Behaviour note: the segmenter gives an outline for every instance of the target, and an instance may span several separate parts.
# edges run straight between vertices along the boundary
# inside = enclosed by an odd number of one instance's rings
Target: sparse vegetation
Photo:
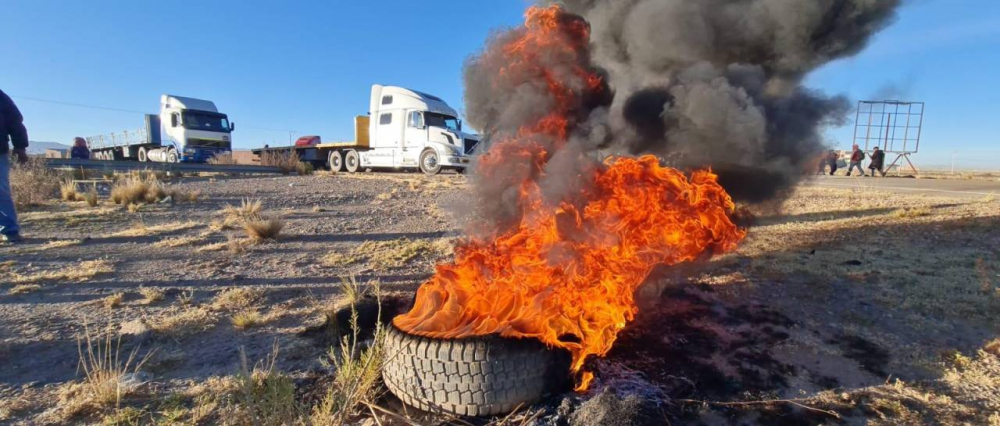
[[[97,190],[96,185],[92,185],[88,190],[83,196],[83,200],[91,207],[97,207],[99,203],[99,196]]]
[[[234,327],[243,330],[256,327],[260,325],[264,322],[264,318],[258,310],[250,308],[236,312],[233,316],[231,320]]]
[[[78,201],[82,199],[82,197],[79,193],[77,187],[76,182],[72,180],[65,180],[60,185],[60,196],[63,201],[72,202]]]
[[[42,287],[40,285],[30,284],[24,284],[20,285],[17,285],[11,288],[8,292],[8,294],[13,295],[18,295],[32,293],[41,290]]]
[[[136,375],[148,359],[148,355],[138,359],[138,348],[124,358],[120,357],[121,337],[114,338],[113,329],[110,325],[102,338],[85,325],[83,338],[78,339],[79,367],[84,377],[78,388],[70,395],[75,401],[67,406],[73,407],[76,414],[89,408],[93,409],[116,408],[120,407],[122,400],[136,391],[142,384]]]
[[[258,363],[252,369],[249,365],[244,350],[240,350],[241,371],[236,377],[237,390],[236,394],[238,403],[236,407],[237,416],[236,423],[241,424],[250,424],[264,426],[281,426],[295,423],[301,416],[304,410],[297,400],[295,394],[295,385],[292,379],[276,370],[276,365],[278,354],[277,341],[269,358]]]
[[[102,299],[102,303],[105,308],[109,309],[113,309],[120,306],[124,300],[124,293],[119,292]]]
[[[297,171],[300,166],[300,161],[298,155],[294,152],[290,151],[276,152],[266,151],[261,153],[260,158],[260,165],[272,167],[277,167],[281,172],[283,174],[287,175]]]
[[[262,289],[241,287],[228,289],[221,292],[213,299],[212,305],[213,309],[219,310],[230,311],[246,310],[261,304],[264,300],[264,293]]]
[[[197,227],[199,224],[195,222],[174,222],[151,226],[147,226],[142,221],[138,221],[128,229],[111,234],[110,237],[141,237],[157,235],[185,230]]]
[[[190,202],[197,202],[201,195],[199,191],[186,192],[176,189],[167,188],[161,181],[161,175],[153,173],[133,173],[119,178],[113,185],[110,198],[115,204],[127,206],[130,212],[138,211],[142,205],[158,203],[168,200],[175,202],[185,201]]]
[[[452,242],[446,238],[433,241],[425,240],[411,240],[403,238],[389,241],[366,241],[346,254],[336,252],[332,252],[324,256],[321,261],[324,266],[331,267],[344,267],[355,263],[366,262],[375,269],[383,269],[403,266],[415,259],[421,257],[435,258],[450,255],[452,251]]]
[[[139,286],[139,292],[144,298],[144,302],[147,304],[152,304],[161,301],[165,298],[165,292],[159,288]]]
[[[217,317],[206,309],[199,307],[188,307],[175,314],[158,319],[151,324],[153,331],[159,334],[174,338],[180,338],[202,332],[214,327],[217,322]]]
[[[268,240],[276,240],[284,226],[284,222],[279,219],[260,215],[246,218],[243,224],[244,229],[248,237],[254,242],[260,242]]]
[[[59,192],[62,180],[59,174],[45,166],[45,159],[31,158],[26,164],[12,164],[10,171],[10,182],[13,200],[16,207],[20,210],[25,210],[29,208],[42,205],[54,199]]]
[[[912,218],[916,218],[928,216],[931,214],[931,210],[926,207],[915,207],[911,208],[905,208],[897,210],[893,213],[894,217],[902,219]]]
[[[81,262],[77,264],[67,264],[61,269],[53,271],[46,271],[28,275],[12,274],[12,282],[16,284],[31,284],[43,282],[63,281],[74,282],[83,282],[103,274],[110,274],[115,269],[111,262],[104,260],[93,260]]]
[[[311,175],[316,171],[312,163],[306,162],[299,162],[296,168],[298,175],[303,176]]]
[[[263,208],[263,204],[261,200],[256,198],[243,198],[239,206],[235,206],[227,204],[222,211],[225,221],[222,223],[232,226],[249,218],[255,217],[260,215]]]
[[[218,165],[234,165],[238,164],[235,158],[231,152],[226,152],[217,154],[208,160],[208,163]]]

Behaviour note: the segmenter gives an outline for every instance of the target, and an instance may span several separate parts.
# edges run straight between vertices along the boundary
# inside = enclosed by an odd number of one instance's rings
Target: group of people
[[[860,149],[859,145],[855,144],[850,158],[847,176],[851,176],[856,168],[859,175],[866,176],[862,164],[866,157],[865,151]],[[873,149],[868,168],[873,178],[877,171],[881,176],[885,176],[884,166],[885,152],[881,150],[876,145]],[[819,174],[826,174],[826,168],[829,167],[829,175],[834,175],[838,169],[838,161],[840,157],[834,150],[830,150],[819,163]]]

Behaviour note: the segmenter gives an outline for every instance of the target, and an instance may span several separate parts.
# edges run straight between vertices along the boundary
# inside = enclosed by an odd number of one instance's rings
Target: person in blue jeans
[[[23,163],[29,160],[26,151],[28,144],[28,138],[27,131],[23,123],[23,117],[13,101],[0,89],[0,241],[6,241],[12,243],[17,243],[22,241],[10,185],[9,175],[11,163],[11,152],[16,162]],[[11,151],[8,143],[13,144],[13,150]]]

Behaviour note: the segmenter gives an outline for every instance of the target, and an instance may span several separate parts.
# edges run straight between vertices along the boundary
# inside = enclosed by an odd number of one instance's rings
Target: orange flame
[[[655,266],[691,261],[705,254],[731,251],[746,235],[729,219],[735,205],[710,171],[696,171],[689,178],[677,170],[661,166],[656,157],[609,159],[601,169],[593,172],[592,185],[582,197],[584,201],[550,207],[543,199],[537,182],[550,155],[537,141],[540,137],[556,139],[555,150],[566,140],[582,97],[604,88],[601,79],[582,65],[570,69],[570,80],[535,59],[539,55],[565,55],[570,63],[577,63],[588,47],[589,29],[583,21],[563,19],[560,7],[529,9],[524,34],[498,51],[486,53],[506,62],[499,78],[543,80],[556,103],[551,113],[525,126],[513,137],[496,142],[480,161],[477,172],[487,177],[512,164],[530,164],[533,173],[520,186],[521,221],[517,227],[489,241],[471,239],[457,248],[454,262],[437,266],[435,276],[419,288],[413,310],[394,319],[395,326],[408,333],[437,338],[457,338],[492,334],[520,338],[536,338],[553,347],[567,349],[572,355],[572,372],[579,373],[589,355],[603,356],[611,349],[618,333],[638,312],[633,295]],[[577,389],[586,390],[594,376],[589,371],[579,374]],[[528,158],[529,162],[510,162],[511,157]]]

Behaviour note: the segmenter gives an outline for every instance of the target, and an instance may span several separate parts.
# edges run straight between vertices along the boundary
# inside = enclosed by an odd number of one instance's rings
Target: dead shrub
[[[101,300],[105,308],[109,309],[113,309],[120,306],[124,300],[124,293],[116,293]]]
[[[231,225],[251,217],[259,215],[263,208],[263,204],[261,200],[257,198],[243,198],[239,206],[235,206],[228,204],[223,208],[222,212],[225,216],[224,219],[226,224]]]
[[[207,161],[209,164],[220,165],[234,165],[238,164],[231,152],[228,152],[217,154]]]
[[[312,175],[315,171],[313,164],[308,162],[299,162],[296,168],[298,175],[303,176]]]
[[[258,305],[264,301],[264,293],[261,289],[247,288],[232,288],[220,292],[213,300],[212,307],[217,310],[245,310]]]
[[[95,184],[88,189],[88,190],[83,196],[83,200],[91,207],[97,207],[99,203],[99,197]]]
[[[87,403],[95,405],[99,408],[114,407],[120,406],[121,400],[135,391],[141,384],[136,381],[136,374],[149,358],[149,354],[142,358],[137,358],[138,348],[134,350],[125,358],[120,357],[121,337],[113,338],[113,328],[109,323],[109,329],[103,338],[97,336],[85,323],[83,339],[78,339],[79,369],[83,374],[81,398]]]
[[[287,175],[298,170],[300,162],[298,155],[294,152],[290,151],[283,151],[281,152],[263,152],[260,156],[260,163],[262,166],[277,167],[283,175]]]
[[[264,322],[264,317],[255,309],[247,309],[235,313],[231,319],[233,326],[240,330],[244,330],[256,327],[260,325]]]
[[[68,180],[64,181],[60,184],[60,197],[63,201],[72,202],[78,201],[82,199],[82,197],[79,193],[77,188],[76,181]]]
[[[275,370],[278,353],[277,340],[272,352],[268,359],[260,361],[251,369],[248,363],[244,349],[240,349],[241,372],[236,376],[237,424],[251,424],[265,426],[274,426],[294,424],[306,410],[296,400],[296,387],[292,378]]]
[[[257,215],[245,220],[243,224],[244,229],[248,237],[254,242],[261,242],[267,240],[276,240],[284,226],[284,222],[280,219]]]
[[[166,293],[162,290],[157,288],[139,286],[139,292],[144,298],[146,304],[150,304],[158,302],[164,299]]]
[[[32,158],[25,164],[13,164],[10,170],[10,182],[14,204],[19,209],[42,205],[56,197],[60,189],[62,179],[57,172],[46,167],[44,159]]]

